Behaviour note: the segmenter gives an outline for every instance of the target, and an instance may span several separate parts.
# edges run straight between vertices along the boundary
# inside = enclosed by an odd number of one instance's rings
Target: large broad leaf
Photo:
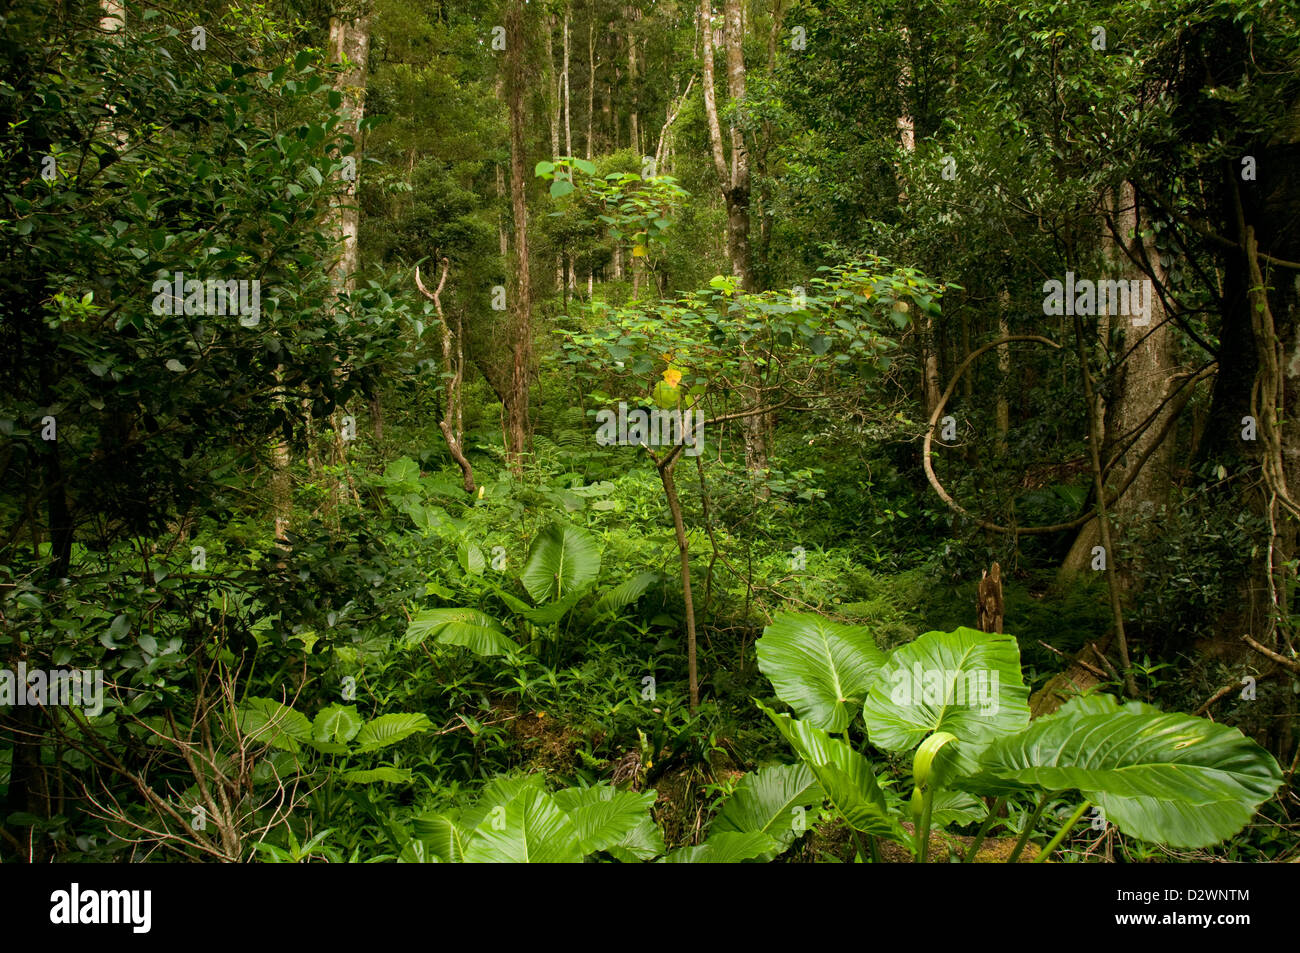
[[[557,622],[572,609],[585,594],[585,589],[572,590],[561,598],[540,607],[535,608],[524,605],[522,609],[516,610],[520,616],[527,619],[537,625],[550,625]]]
[[[584,788],[570,788],[558,791],[553,796],[556,804],[566,813],[576,829],[583,854],[591,854],[619,844],[638,827],[655,801],[654,790],[641,793],[619,790],[605,784]]]
[[[908,752],[935,731],[949,732],[957,738],[954,755],[958,769],[964,773],[975,770],[979,752],[997,738],[1015,733],[1029,723],[1028,691],[1023,682],[1018,645],[1012,636],[986,633],[965,627],[950,633],[930,632],[894,651],[867,696],[863,711],[870,741],[874,746],[896,752]]]
[[[811,771],[827,797],[850,825],[860,831],[905,843],[909,840],[895,818],[889,813],[884,795],[877,783],[869,762],[844,742],[805,722],[797,721],[784,714],[778,714],[759,703],[759,707],[766,713]]]
[[[476,545],[468,541],[461,541],[457,548],[457,559],[463,570],[469,573],[481,576],[486,568],[486,561],[482,550]]]
[[[791,706],[799,717],[824,730],[838,732],[846,729],[886,659],[867,628],[840,624],[812,614],[783,613],[778,615],[756,644],[759,668],[771,681],[779,698]]]
[[[933,792],[931,824],[933,829],[943,828],[951,824],[964,825],[983,820],[988,815],[988,807],[984,802],[963,791],[941,788]]]
[[[805,809],[821,804],[825,796],[812,771],[805,763],[793,765],[780,765],[763,768],[746,774],[737,785],[710,826],[710,837],[725,831],[764,833],[776,840],[781,850],[788,848],[793,841],[808,825]]]
[[[366,723],[358,732],[356,736],[358,751],[363,753],[378,750],[397,743],[414,734],[432,729],[433,725],[424,713],[394,713],[380,716]]]
[[[478,825],[465,851],[465,861],[472,863],[578,863],[583,859],[577,831],[567,815],[551,796],[533,787],[523,791],[508,803],[493,810]]]
[[[681,848],[667,855],[661,862],[668,863],[738,863],[772,855],[780,847],[774,838],[760,832],[738,832],[731,831],[711,834],[703,844]]]
[[[438,608],[421,610],[410,623],[402,640],[403,647],[415,646],[430,637],[439,643],[463,646],[482,656],[496,656],[519,651],[519,647],[507,636],[494,619],[478,611],[465,608]]]
[[[1182,847],[1205,847],[1235,835],[1250,819],[1260,803],[1272,796],[1281,783],[1281,771],[1273,757],[1234,728],[1183,714],[1161,714],[1148,708],[1113,704],[1108,712],[1093,710],[1106,704],[1095,698],[1036,722],[1018,735],[995,742],[984,754],[985,767],[991,774],[1051,791],[1076,790],[1098,805],[1120,830],[1144,840]]]
[[[387,766],[377,768],[349,770],[342,773],[340,777],[344,782],[356,784],[393,783],[409,783],[412,779],[412,772],[408,769],[403,769]]]
[[[543,791],[543,776],[539,774],[494,777],[485,784],[475,805],[462,813],[430,814],[415,817],[413,825],[416,835],[428,845],[431,850],[445,862],[464,862],[465,851],[476,827],[498,807],[503,807],[525,790]]]
[[[620,861],[631,863],[651,860],[663,853],[666,847],[661,830],[651,817],[647,815],[641,818],[637,825],[617,843],[607,848],[607,852]]]
[[[239,708],[239,728],[249,741],[288,751],[296,752],[300,750],[300,743],[310,741],[312,737],[312,723],[301,713],[273,699],[258,697],[249,697]]]
[[[599,546],[594,536],[585,530],[569,524],[556,523],[541,532],[534,540],[520,578],[530,596],[539,604],[556,599],[576,589],[581,589],[593,582],[598,576],[601,562]]]
[[[336,704],[332,704],[321,710],[312,723],[312,740],[319,743],[342,746],[351,741],[361,729],[363,722],[355,706]]]
[[[592,608],[592,617],[596,618],[615,613],[637,601],[651,585],[658,581],[660,577],[657,572],[642,572],[603,594]]]
[[[428,847],[430,851],[444,862],[453,863],[464,862],[466,844],[472,835],[472,830],[465,830],[453,818],[439,814],[419,817],[415,819],[413,826],[415,833]]]

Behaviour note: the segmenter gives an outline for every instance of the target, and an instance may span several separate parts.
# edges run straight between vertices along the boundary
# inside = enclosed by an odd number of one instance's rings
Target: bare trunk
[[[365,13],[353,21],[332,17],[330,23],[330,57],[332,63],[347,63],[346,68],[336,79],[336,88],[342,95],[340,132],[353,139],[353,155],[360,170],[360,123],[364,114],[364,101],[369,41],[369,14]],[[355,276],[359,266],[359,250],[358,239],[360,213],[357,198],[357,175],[343,180],[343,189],[336,206],[331,209],[331,223],[340,241],[340,256],[330,274],[336,291],[350,292],[355,289]],[[346,446],[343,417],[347,415],[347,406],[341,406],[332,413],[333,449],[333,462],[340,467],[346,464]],[[346,498],[350,484],[345,475],[339,482],[336,499]]]
[[[545,32],[545,43],[547,86],[547,98],[550,107],[547,112],[550,131],[551,157],[557,157],[559,152],[562,100],[562,79],[556,72],[554,68],[553,34],[554,30],[554,14],[546,17]]]
[[[727,249],[733,274],[744,291],[754,290],[749,234],[750,228],[749,204],[750,178],[748,153],[739,126],[733,123],[729,131],[730,162],[727,157],[718,116],[714,76],[714,41],[710,0],[701,0],[700,23],[703,40],[703,96],[712,157],[727,211]],[[741,0],[727,0],[724,12],[728,95],[733,104],[743,104],[746,95]],[[752,479],[762,482],[767,466],[766,428],[762,418],[747,416],[740,422],[745,444],[746,469]],[[742,360],[742,375],[754,384],[741,389],[748,405],[756,406],[762,401],[757,369],[750,360]],[[765,485],[760,485],[759,496],[766,497],[768,492]]]
[[[523,0],[512,0],[506,17],[511,153],[511,200],[514,230],[514,292],[509,303],[511,318],[510,338],[511,374],[505,409],[504,433],[507,461],[516,477],[522,476],[523,458],[531,429],[529,411],[529,381],[532,361],[531,290],[526,200],[525,117],[523,100],[526,82],[524,49]]]
[[[1099,328],[1111,328],[1108,335],[1116,342],[1112,350],[1123,359],[1114,372],[1104,415],[1103,461],[1114,461],[1105,478],[1110,493],[1134,476],[1126,491],[1113,503],[1113,519],[1120,528],[1156,516],[1168,500],[1171,483],[1174,444],[1164,438],[1163,422],[1168,415],[1181,409],[1182,404],[1173,402],[1161,407],[1169,396],[1176,372],[1174,336],[1163,307],[1152,289],[1149,323],[1134,324],[1145,319],[1116,315],[1112,324],[1106,315],[1098,315]],[[1123,280],[1146,280],[1146,274],[1129,256],[1146,263],[1163,284],[1164,273],[1153,243],[1140,237],[1142,222],[1133,188],[1128,182],[1108,204],[1119,238],[1108,234],[1104,242],[1113,266]],[[1080,570],[1090,565],[1092,548],[1097,545],[1101,530],[1095,519],[1081,529],[1062,567],[1067,570]],[[1128,572],[1120,575],[1126,587],[1131,583]],[[1117,556],[1107,548],[1108,560]],[[1133,469],[1145,458],[1135,476]]]
[[[594,107],[594,95],[596,80],[596,65],[594,45],[594,14],[589,22],[588,38],[589,60],[589,74],[587,108],[586,148],[586,159],[590,160],[593,155],[593,129]]]
[[[450,265],[445,257],[440,263],[441,275],[435,291],[430,293],[421,282],[417,265],[416,284],[421,293],[434,303],[440,326],[440,339],[445,375],[446,401],[439,427],[448,445],[450,454],[461,470],[466,493],[473,494],[476,489],[472,468],[463,450],[462,390],[464,365],[463,350],[463,327],[458,313],[454,337],[445,315],[441,299],[441,294],[448,276]]]
[[[573,153],[571,119],[570,84],[570,46],[569,37],[570,9],[566,3],[563,20],[563,99],[565,143],[565,155],[571,157]]]
[[[1001,456],[1006,454],[1010,422],[1010,410],[1007,389],[1011,387],[1011,354],[1009,345],[1005,344],[997,347],[997,364],[999,375],[998,392],[996,407],[997,454]],[[1010,306],[1010,293],[1004,289],[999,292],[999,306],[998,329],[999,338],[1006,338],[1010,333],[1007,314]]]
[[[638,18],[639,12],[635,7],[631,7],[626,10],[629,27],[627,35],[628,49],[628,74],[630,93],[629,118],[630,144],[637,155],[641,156],[639,120],[637,103],[639,94],[636,38],[630,27]]]
[[[686,618],[689,696],[689,707],[692,714],[697,710],[699,703],[699,694],[697,664],[697,640],[690,566],[689,548],[680,501],[677,493],[673,471],[680,456],[674,456],[667,464],[658,467],[674,526],[674,533],[679,552],[680,576],[683,587],[684,609]]]

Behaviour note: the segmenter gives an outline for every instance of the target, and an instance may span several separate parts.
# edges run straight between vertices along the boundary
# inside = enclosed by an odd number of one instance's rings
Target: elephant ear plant
[[[1051,799],[1074,795],[1078,808],[1037,856],[1046,860],[1092,804],[1123,833],[1145,841],[1183,848],[1207,847],[1235,835],[1281,784],[1281,771],[1274,758],[1236,729],[1135,702],[1123,704],[1107,694],[1076,698],[1053,714],[1031,722],[1016,639],[961,627],[953,632],[929,632],[885,655],[865,627],[841,625],[807,613],[778,615],[757,644],[759,666],[797,718],[761,706],[793,748],[814,781],[799,792],[824,799],[849,826],[860,848],[865,835],[874,859],[880,837],[900,842],[924,863],[932,824],[972,821],[973,795],[1020,796],[1036,799],[1009,860],[1016,861]],[[860,712],[870,747],[896,755],[912,754],[911,833],[904,829],[899,811],[890,807],[867,757],[853,748],[848,731]],[[713,830],[753,833],[764,816],[761,811],[731,811],[725,803]],[[965,859],[971,861],[998,812],[990,810]],[[736,817],[755,819],[749,827],[736,825]],[[789,838],[767,845],[782,850]]]

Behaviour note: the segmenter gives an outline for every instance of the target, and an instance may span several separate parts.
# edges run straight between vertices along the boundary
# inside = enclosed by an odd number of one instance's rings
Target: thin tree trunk
[[[588,38],[589,64],[589,75],[587,105],[587,120],[585,158],[590,160],[593,155],[594,94],[596,82],[596,62],[594,44],[594,13],[589,21]]]
[[[330,62],[349,64],[336,80],[336,89],[342,94],[340,132],[351,137],[354,144],[354,158],[360,159],[360,124],[363,117],[370,31],[369,12],[350,20],[332,16],[330,23]],[[340,240],[340,256],[330,274],[335,291],[348,292],[355,290],[355,276],[359,266],[359,247],[358,240],[360,212],[357,197],[357,176],[343,180],[343,192],[331,212],[331,224]],[[347,463],[343,418],[348,414],[345,405],[337,408],[331,416],[333,434],[333,463],[341,467]],[[336,499],[346,499],[349,483],[345,470],[339,482]],[[288,447],[276,447],[276,460],[288,459]]]
[[[630,101],[629,110],[630,144],[637,155],[641,156],[639,121],[637,102],[639,94],[636,39],[632,29],[639,12],[635,7],[629,7],[626,12],[628,23],[627,41],[628,45],[628,72]]]
[[[562,102],[562,77],[556,73],[554,66],[553,37],[555,21],[554,13],[546,16],[545,27],[545,44],[548,106],[547,115],[550,131],[551,157],[557,157],[559,153]]]
[[[510,338],[511,366],[510,384],[504,409],[506,460],[516,477],[522,477],[524,455],[531,429],[529,410],[529,382],[532,362],[531,291],[529,252],[527,229],[524,95],[526,86],[523,14],[523,0],[511,0],[506,18],[511,169],[511,200],[514,229],[514,292],[509,303],[511,318]]]
[[[565,145],[565,155],[572,158],[573,152],[571,118],[570,83],[570,43],[569,39],[570,9],[566,2],[563,19],[563,98]]]
[[[444,257],[440,263],[441,274],[435,291],[429,292],[420,281],[418,265],[415,279],[418,290],[433,303],[439,319],[441,351],[446,372],[445,383],[447,399],[439,426],[453,459],[461,469],[465,491],[472,495],[476,489],[472,467],[463,450],[463,432],[462,397],[464,364],[463,353],[463,329],[459,312],[454,338],[444,312],[441,297],[450,269],[450,262]]]
[[[750,179],[748,153],[737,123],[730,127],[730,163],[727,157],[718,116],[714,78],[714,42],[710,0],[701,0],[699,19],[703,42],[703,96],[712,157],[727,210],[727,249],[733,273],[744,291],[754,291],[754,285],[749,238],[750,223],[749,214]],[[745,96],[741,0],[727,0],[724,12],[728,94],[733,104],[742,104]],[[758,485],[758,496],[765,499],[769,492],[764,482],[767,464],[766,429],[763,419],[747,416],[741,421],[747,472]],[[742,366],[743,379],[755,382],[751,387],[742,387],[746,400],[754,406],[762,402],[758,370],[751,360],[743,359]]]
[[[1006,455],[1010,421],[1008,389],[1011,385],[1011,353],[1009,344],[1002,344],[997,349],[997,364],[999,375],[996,408],[997,454],[1001,456]],[[999,290],[998,334],[1000,339],[1009,336],[1008,312],[1010,305],[1010,295],[1008,289]]]
[[[673,471],[680,456],[674,455],[666,464],[658,467],[674,526],[674,532],[679,552],[680,574],[683,587],[684,609],[686,618],[689,697],[689,709],[693,715],[699,706],[699,695],[697,661],[697,640],[690,566],[689,548],[680,501],[677,492]]]
[[[1093,387],[1081,319],[1077,314],[1074,319],[1076,339],[1088,419],[1089,448],[1096,502],[1097,523],[1104,552],[1105,566],[1113,621],[1126,692],[1134,699],[1138,694],[1129,654],[1121,601],[1121,589],[1115,552],[1112,545],[1111,525],[1106,506],[1101,461],[1101,447],[1103,427],[1101,411]]]

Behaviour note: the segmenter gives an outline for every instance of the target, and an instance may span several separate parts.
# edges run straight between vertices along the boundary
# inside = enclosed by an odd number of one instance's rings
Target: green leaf
[[[465,572],[475,575],[482,575],[486,566],[486,561],[482,550],[476,545],[465,540],[457,546],[457,558],[460,565]]]
[[[358,732],[355,739],[359,752],[369,752],[381,749],[397,743],[414,734],[433,729],[433,724],[424,713],[393,713],[379,716],[365,724]]]
[[[569,818],[550,795],[530,786],[498,810],[490,811],[475,829],[465,852],[465,861],[472,863],[579,863],[583,858],[577,831]]]
[[[301,743],[312,739],[312,723],[301,713],[271,698],[249,697],[240,707],[238,719],[240,730],[249,740],[283,750],[299,752]]]
[[[464,862],[465,848],[473,830],[464,830],[452,819],[442,814],[417,817],[412,824],[417,837],[424,841],[431,851],[444,862],[455,863]]]
[[[779,715],[760,703],[760,707],[774,723],[805,764],[809,767],[826,796],[850,825],[860,831],[905,843],[910,840],[889,811],[883,793],[879,787],[869,762],[845,743],[808,723],[797,721],[784,714]]]
[[[866,627],[845,625],[810,614],[780,613],[756,644],[759,668],[771,681],[778,697],[791,706],[799,717],[822,729],[838,732],[847,728],[886,659]]]
[[[981,821],[986,817],[988,809],[984,802],[965,792],[946,788],[933,790],[931,829],[942,828],[952,824],[961,825]]]
[[[593,617],[597,618],[614,613],[636,602],[650,586],[656,583],[661,578],[657,572],[642,572],[611,590],[606,591],[592,608]]]
[[[964,774],[975,770],[978,753],[995,739],[1018,731],[1029,723],[1028,692],[1023,682],[1018,645],[1012,636],[986,633],[963,627],[950,633],[929,632],[894,651],[871,688],[864,706],[864,716],[871,744],[889,751],[906,753],[933,732],[948,731],[958,739],[953,756],[956,769]]]
[[[1281,770],[1273,757],[1237,729],[1184,714],[1168,714],[1119,706],[1112,698],[1111,711],[1088,711],[1104,702],[1083,699],[1075,708],[1037,721],[1017,735],[997,741],[985,753],[984,764],[991,774],[1052,791],[1077,790],[1097,805],[1121,831],[1147,841],[1190,848],[1211,846],[1238,833],[1281,784]]]
[[[386,482],[418,488],[420,472],[419,465],[409,457],[402,457],[391,462],[386,466],[383,477]]]
[[[776,840],[780,850],[787,849],[799,833],[795,822],[802,809],[820,805],[825,796],[812,771],[806,764],[768,766],[746,774],[726,800],[710,828],[710,838],[718,831],[761,832]]]
[[[346,744],[356,737],[363,724],[355,706],[334,704],[321,710],[312,723],[312,739],[317,742],[332,744]]]
[[[594,537],[584,529],[566,523],[556,523],[541,532],[533,541],[526,564],[520,578],[525,588],[536,603],[547,602],[573,590],[585,587],[597,579],[601,563],[600,550]]]
[[[574,192],[574,186],[565,179],[557,178],[551,182],[550,189],[550,196],[553,198],[559,198]]]
[[[553,173],[556,167],[553,162],[542,160],[535,165],[534,176],[539,177]]]
[[[584,788],[573,787],[558,791],[553,795],[555,802],[568,816],[577,832],[582,852],[589,855],[619,844],[637,828],[655,801],[654,790],[640,793],[619,790],[607,784]]]
[[[478,611],[465,608],[438,608],[421,610],[410,623],[402,640],[403,647],[412,647],[432,636],[437,643],[464,646],[480,656],[497,656],[520,650],[518,645],[509,638],[494,619]]]
[[[413,780],[411,770],[385,766],[380,768],[349,770],[341,773],[340,778],[343,782],[357,784],[390,783],[409,783]]]
[[[606,852],[621,862],[630,863],[649,861],[662,854],[666,848],[662,832],[650,816],[643,816],[635,827],[616,844],[609,846]]]
[[[584,588],[569,593],[561,599],[538,608],[529,607],[521,603],[522,608],[516,610],[519,615],[538,625],[551,625],[558,621],[572,609],[583,597],[585,593]]]
[[[529,775],[502,775],[492,778],[484,785],[474,806],[463,814],[459,822],[461,828],[471,834],[474,830],[495,807],[506,805],[521,793],[527,790],[536,790],[545,793],[543,774],[531,774]]]
[[[594,175],[596,171],[596,167],[594,163],[585,159],[575,158],[572,164],[574,168],[583,173],[589,175]]]
[[[779,846],[776,840],[765,834],[757,832],[722,832],[709,836],[705,842],[699,845],[681,848],[661,859],[662,863],[738,863],[773,854]]]

